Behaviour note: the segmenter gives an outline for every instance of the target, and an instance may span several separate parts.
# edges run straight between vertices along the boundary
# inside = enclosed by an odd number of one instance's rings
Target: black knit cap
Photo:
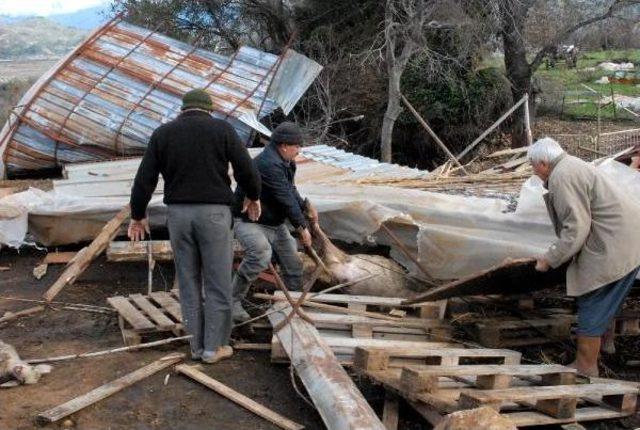
[[[279,125],[276,128],[273,132],[271,137],[271,141],[276,144],[302,145],[304,139],[302,131],[298,125],[292,122],[284,122]]]

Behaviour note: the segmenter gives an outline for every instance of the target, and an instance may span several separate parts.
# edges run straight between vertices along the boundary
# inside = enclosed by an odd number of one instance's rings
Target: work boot
[[[243,307],[240,300],[236,300],[233,304],[232,311],[232,316],[234,323],[241,323],[246,321],[250,319],[250,316]]]

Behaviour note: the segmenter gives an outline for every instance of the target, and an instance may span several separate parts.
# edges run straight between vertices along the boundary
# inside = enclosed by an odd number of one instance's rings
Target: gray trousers
[[[282,225],[275,227],[268,226],[255,223],[245,222],[240,219],[235,219],[234,230],[236,238],[244,249],[245,255],[233,278],[233,301],[239,301],[245,296],[251,284],[263,270],[267,269],[273,254],[279,264],[283,280],[288,289],[295,290],[302,290],[303,264],[298,254],[296,240],[292,237],[286,225]]]
[[[232,326],[231,315],[232,292],[231,279],[233,253],[231,224],[232,220],[230,209],[227,205],[200,204],[170,204],[168,208],[168,226],[179,285],[181,307],[184,325],[188,334],[194,335],[190,342],[192,354],[198,356],[205,352],[215,352],[218,347],[228,345]]]

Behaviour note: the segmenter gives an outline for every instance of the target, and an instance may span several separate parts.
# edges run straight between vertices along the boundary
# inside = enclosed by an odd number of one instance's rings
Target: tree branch
[[[585,20],[566,28],[558,33],[549,44],[546,45],[538,52],[529,66],[532,74],[540,66],[545,56],[551,52],[556,46],[576,31],[586,26],[612,17],[615,10],[629,6],[640,4],[640,1],[636,0],[614,0],[605,13]]]

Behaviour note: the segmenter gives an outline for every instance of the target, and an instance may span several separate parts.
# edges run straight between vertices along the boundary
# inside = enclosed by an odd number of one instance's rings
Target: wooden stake
[[[452,162],[458,166],[465,174],[469,174],[468,173],[456,158],[449,150],[446,146],[420,115],[406,98],[404,95],[401,95],[401,100],[422,126],[431,136],[441,148],[445,152]]]
[[[177,372],[189,377],[202,384],[237,404],[285,430],[300,430],[305,427],[289,419],[260,404],[203,373],[194,367],[183,364],[174,367]]]
[[[109,243],[117,234],[120,227],[130,215],[130,209],[128,204],[111,220],[106,224],[96,238],[86,247],[82,249],[74,260],[72,264],[68,265],[58,279],[47,291],[43,296],[47,302],[51,302],[56,295],[68,284],[73,284],[75,281],[98,255],[105,250]]]
[[[179,362],[184,358],[184,354],[180,353],[175,353],[164,357],[146,366],[113,381],[103,385],[85,394],[75,398],[59,406],[37,415],[36,421],[41,424],[45,424],[55,422],[84,408],[91,405],[116,393],[131,385],[156,373]]]
[[[493,124],[486,130],[475,140],[464,149],[457,157],[458,160],[462,159],[466,154],[470,151],[499,125],[521,105],[527,100],[528,96],[525,94],[519,101],[506,112]]]

